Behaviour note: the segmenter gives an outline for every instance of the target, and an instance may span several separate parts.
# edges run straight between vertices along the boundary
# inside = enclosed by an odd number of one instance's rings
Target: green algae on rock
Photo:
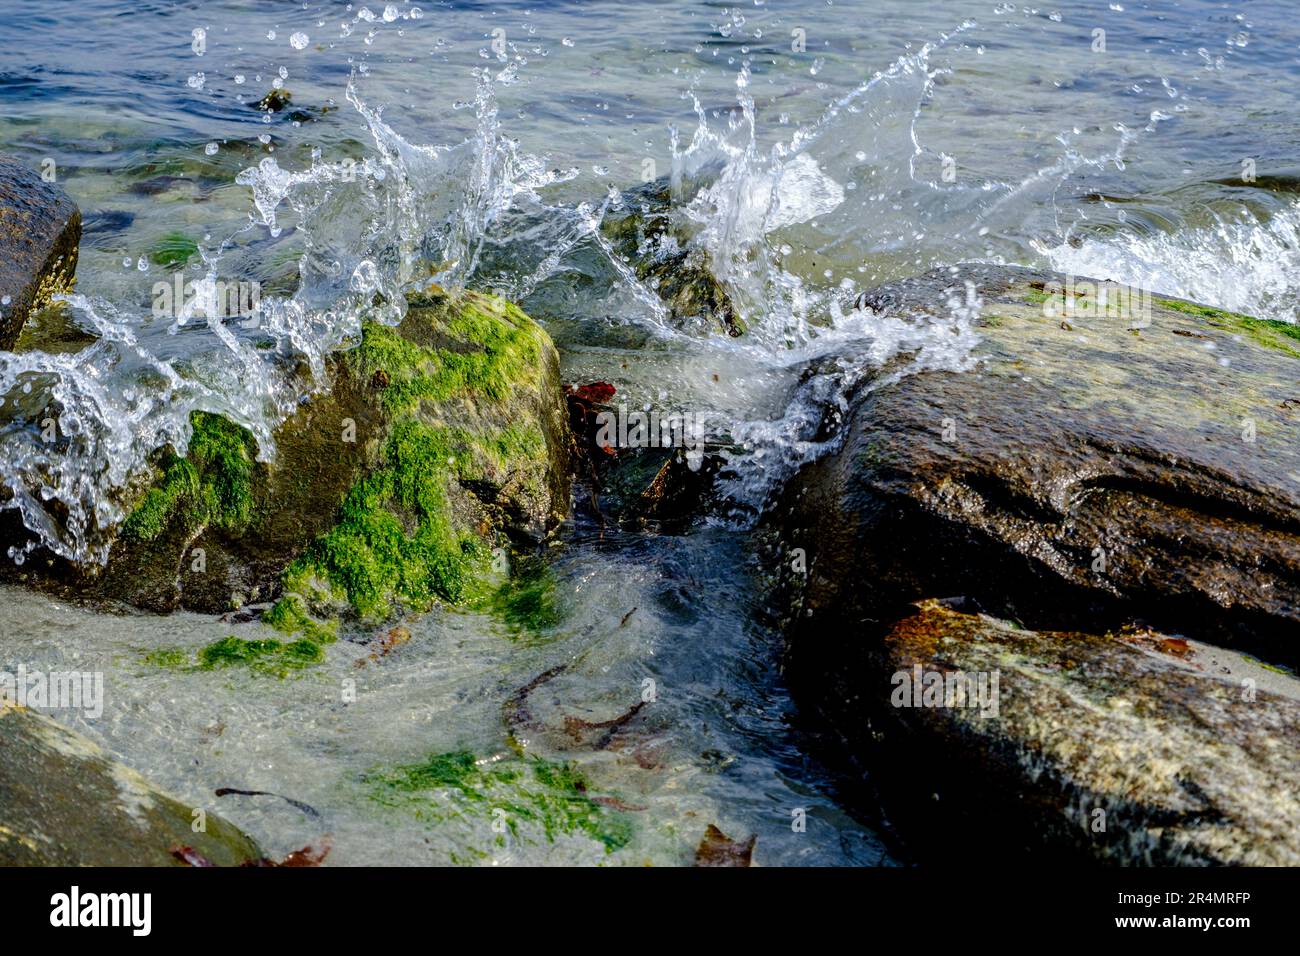
[[[249,837],[206,808],[194,808],[160,791],[133,770],[117,762],[92,741],[33,711],[0,704],[0,866],[180,866],[173,851],[188,846],[218,866],[237,866],[263,858],[263,853]],[[196,809],[205,810],[205,828],[195,830]]]
[[[145,662],[155,666],[179,670],[217,670],[233,667],[242,667],[257,673],[283,678],[324,661],[324,645],[333,639],[326,635],[324,639],[303,638],[293,641],[242,638],[232,635],[209,644],[193,655],[186,649],[177,647],[159,648],[145,655]]]
[[[166,268],[183,267],[198,253],[198,243],[185,234],[173,232],[161,237],[149,252],[149,260],[155,264]]]
[[[224,530],[234,532],[246,528],[252,518],[254,470],[257,446],[250,432],[221,416],[197,411],[191,414],[192,435],[187,458],[168,455],[161,479],[148,491],[123,525],[123,536],[140,541],[153,541],[172,523],[181,523],[193,530],[210,523]]]
[[[374,467],[347,492],[334,527],[318,537],[284,574],[285,602],[326,617],[345,609],[367,621],[381,620],[399,609],[423,610],[438,601],[457,605],[485,595],[492,548],[508,546],[510,530],[537,542],[567,507],[567,433],[558,376],[558,358],[544,332],[513,305],[471,292],[453,298],[437,290],[411,297],[407,318],[395,329],[370,323],[363,328],[360,345],[344,357],[353,378],[370,383],[384,412],[386,432]]]
[[[490,606],[514,637],[536,640],[562,622],[563,614],[556,597],[557,585],[554,573],[545,561],[535,558],[522,563],[491,595]]]
[[[457,821],[470,826],[468,837],[451,861],[464,864],[488,858],[490,848],[505,848],[507,831],[516,841],[553,843],[562,836],[579,836],[596,842],[606,855],[629,844],[632,829],[624,814],[599,803],[589,795],[586,779],[572,766],[533,756],[481,760],[467,750],[432,755],[426,762],[373,771],[364,778],[371,798],[379,804],[413,814],[431,823],[440,824]]]
[[[1300,357],[1300,325],[1274,320],[1266,320],[1174,299],[1156,299],[1163,307],[1207,320],[1212,327],[1245,335],[1257,344],[1283,352],[1294,357]]]
[[[890,797],[890,812],[922,855],[948,855],[954,840],[989,833],[1002,853],[1055,854],[1132,865],[1297,865],[1300,861],[1300,764],[1293,755],[1300,729],[1300,680],[1268,674],[1242,659],[1228,666],[1211,648],[1143,630],[1109,634],[1032,631],[992,617],[960,611],[928,600],[892,628],[875,652],[875,665],[851,720],[870,725],[875,774]],[[995,717],[973,706],[919,705],[889,706],[891,694],[919,668],[926,676],[997,674]]]
[[[154,480],[139,493],[104,569],[73,568],[35,554],[17,576],[80,597],[166,611],[181,608],[212,613],[279,597],[266,623],[322,645],[334,637],[341,616],[373,622],[402,609],[426,609],[436,602],[461,603],[483,594],[494,548],[535,548],[567,513],[569,437],[557,354],[544,330],[514,306],[487,295],[430,290],[410,295],[406,315],[396,328],[366,321],[356,346],[330,357],[331,389],[307,401],[275,431],[276,461],[262,462],[251,433],[220,415],[195,412],[186,455],[164,450],[157,458]]]

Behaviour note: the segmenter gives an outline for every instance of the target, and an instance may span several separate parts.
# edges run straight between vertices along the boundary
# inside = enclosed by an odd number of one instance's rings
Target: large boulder
[[[137,772],[115,761],[92,741],[33,711],[0,701],[0,866],[153,866],[184,865],[184,857],[197,854],[217,866],[237,866],[261,861],[263,854],[254,842],[235,827],[202,807],[191,807],[157,789]]]
[[[1300,660],[1300,442],[1300,328],[1156,297],[1146,318],[1092,316],[1081,302],[1067,318],[1053,313],[1053,283],[1067,286],[1068,277],[1005,267],[975,266],[938,271],[870,293],[862,304],[921,322],[949,322],[951,303],[974,287],[983,301],[973,368],[965,372],[925,371],[862,389],[851,403],[842,450],[805,469],[792,484],[779,516],[785,546],[803,548],[809,561],[801,615],[858,624],[888,617],[906,604],[932,595],[965,595],[987,609],[1035,626],[1066,626],[1141,617],[1167,630],[1185,632],[1292,661]]]
[[[68,290],[74,276],[81,233],[81,215],[77,206],[59,186],[45,182],[37,171],[6,157],[0,157],[0,349],[7,350],[14,348],[29,314],[48,303],[53,294]]]
[[[797,699],[835,724],[845,752],[876,785],[911,773],[916,790],[895,807],[954,792],[986,809],[1001,800],[1036,825],[1053,846],[1131,862],[1277,862],[1297,860],[1295,844],[1278,838],[1269,814],[1293,827],[1297,810],[1268,779],[1295,784],[1297,725],[1293,703],[1270,698],[1246,711],[1231,708],[1232,689],[1118,645],[1108,636],[1131,626],[1215,646],[1229,663],[1255,657],[1289,666],[1300,660],[1300,328],[1161,297],[1103,308],[1099,283],[1008,267],[963,265],[885,287],[861,297],[860,308],[950,330],[955,309],[979,301],[978,341],[964,371],[909,370],[907,357],[855,386],[841,425],[839,450],[799,472],[772,516],[774,555],[782,571],[788,673]],[[1000,666],[1014,709],[998,721],[971,726],[950,714],[894,714],[886,675],[935,656],[947,667]],[[1127,821],[1123,842],[1075,832],[1083,807],[1100,807]],[[960,833],[903,810],[905,838],[923,843]],[[945,598],[1010,625],[928,609],[917,623],[914,601]],[[892,755],[915,751],[913,764],[879,762],[879,735],[893,726]],[[943,756],[951,746],[969,758],[963,769]],[[1145,767],[1149,778],[1141,788],[1125,764]]]
[[[567,514],[570,442],[557,353],[544,330],[512,304],[472,292],[453,294],[435,288],[410,296],[406,316],[396,328],[368,321],[355,348],[335,354],[331,364],[332,389],[304,406],[278,429],[276,463],[260,463],[252,434],[221,416],[196,412],[187,454],[161,453],[152,483],[140,491],[103,568],[71,568],[50,556],[29,558],[19,575],[72,596],[166,611],[178,608],[214,612],[281,598],[270,620],[288,632],[310,631],[313,612],[328,622],[349,616],[377,621],[403,609],[422,609],[440,600],[457,604],[471,592],[496,550],[535,545]]]
[[[1140,629],[1102,635],[1029,631],[1014,624],[927,601],[893,627],[877,650],[872,680],[858,684],[862,699],[855,718],[873,728],[873,765],[891,813],[922,858],[949,859],[958,832],[967,851],[985,838],[1003,853],[1051,854],[1139,865],[1300,865],[1300,681],[1218,649]]]

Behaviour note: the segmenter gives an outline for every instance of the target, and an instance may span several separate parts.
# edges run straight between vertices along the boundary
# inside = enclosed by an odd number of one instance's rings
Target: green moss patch
[[[184,648],[174,647],[166,647],[153,650],[145,655],[144,661],[151,665],[170,669],[183,668],[191,663],[189,654]]]
[[[306,637],[321,644],[330,643],[337,639],[338,621],[321,622],[315,619],[308,613],[300,597],[291,594],[280,600],[262,616],[262,623],[286,634],[302,633]]]
[[[283,678],[294,672],[319,664],[325,659],[322,643],[305,638],[289,642],[272,639],[249,639],[230,636],[203,647],[194,655],[184,648],[171,647],[154,650],[145,656],[145,663],[163,668],[194,671],[209,671],[235,667],[244,667],[255,672]]]
[[[291,671],[302,669],[322,662],[325,656],[321,645],[308,639],[286,642],[273,639],[246,639],[230,636],[205,647],[197,654],[201,668],[210,670],[234,666],[245,666],[253,670],[282,677]]]
[[[161,478],[145,495],[125,523],[122,534],[128,539],[147,542],[155,539],[174,523],[178,522],[190,530],[209,524],[237,534],[251,523],[254,509],[254,474],[257,446],[250,432],[219,415],[198,411],[191,414],[192,433],[187,458],[170,455],[164,463]]]
[[[1206,319],[1212,326],[1245,336],[1261,346],[1286,353],[1294,357],[1300,357],[1300,325],[1280,321],[1260,319],[1245,315],[1172,299],[1156,299],[1158,304],[1172,310]]]
[[[327,603],[340,593],[363,619],[382,619],[399,606],[415,609],[427,609],[437,598],[453,604],[463,602],[488,564],[488,553],[475,532],[456,529],[449,513],[448,482],[456,475],[458,456],[468,457],[468,451],[453,432],[407,419],[394,427],[385,446],[383,465],[364,478],[347,494],[336,526],[316,541],[286,573],[286,582],[315,603]],[[278,605],[272,612],[277,621],[288,621],[291,617]]]
[[[527,842],[554,841],[559,835],[584,835],[602,844],[606,853],[625,847],[631,839],[631,825],[624,814],[599,804],[589,796],[586,780],[574,767],[531,756],[500,761],[480,761],[467,750],[434,755],[422,763],[374,771],[364,777],[371,799],[385,806],[399,809],[434,824],[457,820],[469,822],[486,834],[492,834],[495,845],[505,846],[505,832],[495,832],[490,825],[499,820],[516,839]],[[480,858],[487,854],[470,847],[467,854]]]
[[[383,620],[398,610],[426,610],[438,601],[459,606],[489,596],[484,580],[490,564],[485,527],[475,527],[454,508],[454,492],[496,475],[527,484],[545,480],[548,447],[539,425],[509,424],[502,428],[471,430],[444,425],[436,404],[454,400],[507,402],[521,386],[534,386],[541,371],[543,332],[515,306],[471,292],[454,297],[435,291],[411,297],[409,314],[397,329],[370,322],[364,324],[360,344],[345,357],[349,374],[376,391],[389,423],[378,466],[347,492],[334,527],[316,540],[284,574],[285,598],[271,612],[270,623],[288,633],[309,632],[313,613],[329,615],[343,602],[363,621]]]
[[[562,614],[556,595],[556,578],[545,562],[538,560],[526,563],[493,593],[490,606],[515,636],[535,636],[554,628],[561,622]]]
[[[373,322],[364,324],[360,345],[348,354],[349,367],[364,381],[382,380],[382,405],[391,414],[412,411],[421,400],[442,401],[461,395],[506,400],[520,383],[535,381],[542,352],[538,328],[515,305],[471,292],[455,298],[439,293],[412,297],[407,319],[396,329]]]

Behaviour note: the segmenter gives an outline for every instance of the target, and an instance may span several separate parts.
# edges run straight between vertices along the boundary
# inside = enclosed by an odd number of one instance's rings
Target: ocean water
[[[491,862],[687,862],[707,823],[739,838],[755,833],[757,863],[880,864],[907,860],[870,808],[842,808],[779,677],[779,642],[757,612],[763,569],[748,546],[752,522],[799,464],[834,450],[817,429],[855,377],[906,353],[902,374],[925,367],[964,368],[975,341],[972,303],[954,303],[950,324],[924,329],[851,311],[856,294],[881,282],[968,259],[1008,262],[1099,276],[1270,318],[1296,320],[1300,252],[1300,129],[1292,119],[1300,29],[1282,2],[1013,3],[810,0],[613,3],[86,2],[30,5],[0,0],[0,150],[54,173],[86,217],[77,285],[64,304],[65,320],[95,344],[0,354],[0,507],[18,509],[35,545],[87,562],[105,561],[123,490],[161,444],[185,445],[191,409],[220,411],[248,426],[273,458],[272,429],[308,391],[325,387],[323,357],[358,331],[361,303],[426,280],[497,291],[519,301],[557,340],[567,381],[610,380],[629,406],[694,410],[728,456],[721,503],[687,536],[599,535],[579,521],[564,530],[553,561],[563,615],[544,640],[523,642],[483,616],[441,611],[410,622],[412,640],[378,663],[347,643],[302,679],[172,672],[143,663],[149,649],[260,633],[260,627],[188,616],[105,618],[12,590],[0,607],[0,665],[92,664],[108,675],[108,704],[101,719],[68,718],[160,783],[228,816],[280,853],[329,832],[332,862],[446,862],[482,846]],[[376,801],[368,773],[464,749],[487,761],[506,752],[504,708],[529,681],[559,666],[532,747],[547,760],[576,762],[631,828],[631,841],[611,854],[583,840],[524,833],[498,846],[472,815],[450,822]],[[709,260],[751,330],[741,338],[673,325],[657,295],[616,256],[598,228],[628,189],[669,176],[681,225]],[[178,275],[202,287],[256,282],[258,309],[238,322],[155,312],[156,286]],[[661,690],[655,718],[638,721],[626,747],[594,746],[562,732],[566,718],[600,722],[624,712],[648,678]],[[314,818],[273,797],[212,796],[220,787],[276,792],[316,807]],[[54,408],[66,439],[54,450],[41,440],[39,422]],[[339,700],[339,681],[363,672],[367,689],[354,704]],[[255,106],[274,90],[292,97],[278,113]]]

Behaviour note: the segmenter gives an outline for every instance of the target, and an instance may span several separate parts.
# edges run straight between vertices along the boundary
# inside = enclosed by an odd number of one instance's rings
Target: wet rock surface
[[[0,866],[180,866],[185,850],[196,852],[215,866],[238,866],[261,860],[262,852],[250,838],[206,808],[193,808],[160,791],[133,770],[116,761],[92,741],[35,712],[0,702]],[[204,810],[203,828],[195,831],[195,809]]]
[[[1121,318],[1045,316],[1043,288],[1066,277],[998,267],[938,271],[867,295],[866,305],[915,315],[922,322],[947,314],[949,300],[972,283],[984,301],[974,368],[964,373],[928,371],[858,393],[841,451],[805,470],[790,487],[783,520],[787,546],[805,548],[809,558],[805,613],[829,612],[848,622],[878,618],[905,603],[933,595],[961,594],[1026,623],[1067,626],[1081,614],[1116,621],[1131,617],[1296,661],[1295,628],[1300,612],[1300,425],[1300,346],[1295,327],[1158,298],[1140,328]]]
[[[1231,675],[1251,656],[1294,666],[1300,601],[1300,410],[1297,327],[1160,297],[1119,315],[1099,303],[1100,287],[1056,275],[991,265],[940,270],[866,294],[859,305],[922,322],[949,322],[955,305],[980,298],[979,343],[965,372],[931,371],[865,382],[851,399],[840,451],[804,469],[789,486],[777,514],[779,559],[791,598],[785,606],[789,672],[799,700],[833,724],[844,754],[878,786],[890,786],[905,839],[932,849],[969,826],[1016,833],[1015,845],[1130,863],[1294,863],[1297,720],[1288,692],[1237,707],[1242,685],[1188,668],[1158,648],[1201,639]],[[983,722],[964,711],[891,708],[889,677],[916,664],[1002,673],[1003,714]],[[1156,657],[1111,636],[1127,630],[1158,634]],[[1095,807],[1125,824],[1094,834],[1083,815]],[[918,616],[913,601],[947,598],[965,614],[928,603]]]
[[[924,856],[939,859],[952,850],[951,834],[960,831],[973,846],[986,837],[1006,852],[1073,856],[1135,865],[1296,865],[1300,860],[1300,763],[1294,747],[1300,736],[1300,682],[1246,661],[1217,659],[1213,648],[1144,630],[1103,634],[1033,631],[988,616],[960,612],[929,600],[893,627],[874,656],[873,680],[858,687],[862,703],[855,720],[871,723],[875,764],[891,811]],[[964,700],[946,689],[961,674],[975,681]],[[998,675],[992,695],[986,678]]]
[[[697,321],[734,337],[745,334],[745,326],[726,292],[710,270],[709,257],[705,251],[691,246],[688,235],[674,217],[671,187],[667,179],[660,179],[646,184],[622,197],[621,206],[607,214],[601,224],[602,231],[611,242],[616,253],[632,264],[638,278],[648,283],[666,304],[673,320],[682,325]]]
[[[0,349],[12,349],[17,341],[29,314],[49,302],[51,296],[68,288],[74,276],[81,233],[81,215],[77,206],[59,186],[44,181],[40,173],[9,157],[0,156]]]

